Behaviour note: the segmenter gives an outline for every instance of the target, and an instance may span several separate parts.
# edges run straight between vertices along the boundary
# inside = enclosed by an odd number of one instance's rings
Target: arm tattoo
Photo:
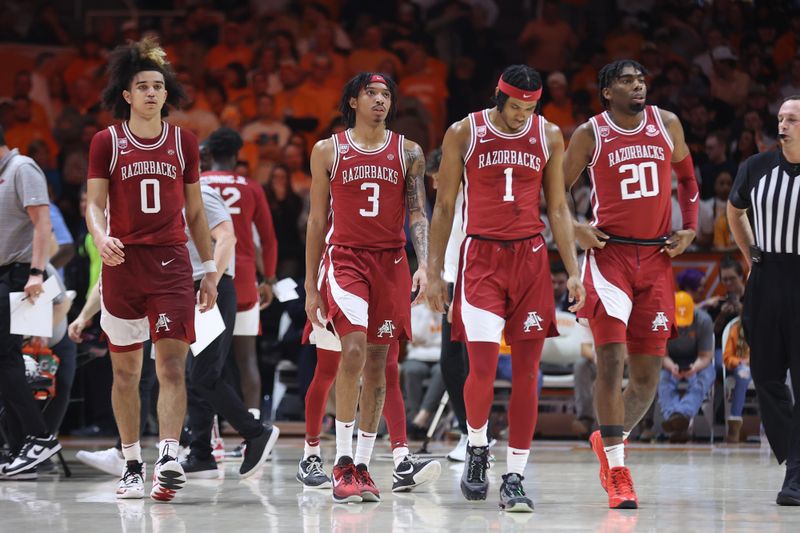
[[[412,242],[419,262],[423,264],[427,262],[428,248],[428,223],[425,213],[426,192],[425,187],[425,160],[421,148],[415,144],[413,146],[404,150],[407,171],[406,176],[407,202],[410,218],[410,230]]]

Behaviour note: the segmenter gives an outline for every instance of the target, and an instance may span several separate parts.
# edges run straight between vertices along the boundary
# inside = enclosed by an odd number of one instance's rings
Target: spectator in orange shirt
[[[415,98],[420,101],[431,116],[430,129],[430,139],[439,140],[444,130],[446,107],[446,100],[449,95],[445,80],[436,74],[432,69],[428,68],[428,56],[424,47],[418,44],[408,46],[408,57],[404,69],[404,75],[400,78],[399,91],[401,95]]]
[[[542,114],[547,120],[557,125],[562,131],[567,143],[577,125],[574,120],[573,109],[573,103],[568,93],[566,76],[561,72],[557,71],[550,74],[547,78],[547,95],[551,100],[543,107]]]
[[[542,6],[541,17],[528,22],[518,39],[519,45],[528,50],[527,57],[527,63],[534,66],[541,73],[545,74],[555,71],[562,71],[566,69],[569,56],[578,44],[577,38],[571,27],[560,17],[558,1],[546,0]]]
[[[42,124],[34,123],[32,120],[31,100],[26,96],[18,96],[13,99],[14,104],[13,109],[14,124],[6,131],[5,136],[9,146],[17,146],[26,155],[29,147],[34,141],[39,140],[44,141],[47,145],[51,154],[58,154],[59,148],[52,136],[46,121]]]
[[[185,70],[178,74],[178,78],[184,89],[186,96],[184,103],[180,109],[171,110],[167,119],[167,122],[186,129],[193,132],[197,137],[201,141],[205,139],[215,130],[220,127],[220,121],[217,115],[207,109],[202,108],[198,104],[198,92],[193,80]]]
[[[210,73],[215,76],[220,76],[229,63],[236,62],[248,66],[252,65],[253,55],[252,48],[243,43],[243,34],[239,24],[232,22],[226,22],[222,28],[221,37],[221,42],[210,50],[205,58],[205,62]]]
[[[624,58],[628,58],[639,61],[641,49],[644,38],[640,30],[639,22],[637,18],[633,16],[628,16],[619,20],[617,26],[607,34],[604,45],[610,59],[612,60]]]
[[[338,106],[340,98],[340,89],[331,87],[329,81],[333,76],[333,64],[329,55],[318,55],[314,58],[305,80],[297,89],[298,97],[317,104],[312,108],[308,108],[311,115],[318,120],[317,126],[313,132],[313,138],[309,140],[314,143],[326,128],[333,118],[338,115]]]
[[[51,125],[44,106],[37,102],[31,99],[32,81],[31,71],[27,70],[20,70],[15,75],[12,93],[12,97],[22,96],[30,99],[32,117],[31,121],[36,124],[43,124]]]
[[[257,100],[257,118],[248,124],[243,128],[241,133],[242,137],[245,142],[254,142],[263,134],[277,136],[279,146],[282,147],[286,145],[291,134],[291,130],[283,123],[275,118],[275,110],[273,97],[267,94],[261,94]]]
[[[738,68],[738,58],[728,46],[718,46],[712,50],[713,72],[709,78],[711,96],[735,108],[743,105],[746,101],[750,84],[750,77]]]
[[[301,68],[306,74],[311,75],[314,67],[315,59],[319,56],[325,56],[329,58],[331,62],[331,66],[326,83],[334,89],[340,88],[347,75],[347,58],[336,50],[334,46],[334,33],[330,24],[326,23],[321,25],[314,30],[313,37],[310,42],[309,51],[303,55],[300,62]]]
[[[348,59],[348,75],[353,75],[362,71],[369,71],[380,72],[379,67],[383,61],[387,60],[392,62],[397,73],[402,69],[402,63],[396,55],[383,47],[383,36],[380,27],[374,25],[367,28],[362,37],[361,42],[357,48],[352,51]]]
[[[63,74],[64,81],[69,88],[78,78],[86,76],[92,79],[97,77],[101,69],[104,65],[104,61],[101,55],[101,49],[99,44],[93,37],[86,37],[79,46],[77,57],[72,59]]]
[[[292,189],[300,196],[304,198],[308,197],[311,184],[311,177],[305,165],[308,158],[304,158],[303,150],[299,147],[293,144],[289,144],[283,150],[283,162],[289,170],[291,178]]]
[[[254,72],[259,72],[265,76],[266,92],[271,95],[275,95],[284,89],[280,80],[278,61],[278,53],[275,47],[268,46],[260,49],[256,65],[257,70]]]

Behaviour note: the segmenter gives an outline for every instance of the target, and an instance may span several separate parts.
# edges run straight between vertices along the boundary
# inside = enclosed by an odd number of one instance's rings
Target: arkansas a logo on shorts
[[[652,323],[652,331],[659,331],[659,328],[663,328],[663,331],[669,331],[669,321],[664,312],[657,312],[657,313]]]
[[[535,328],[539,331],[543,330],[541,323],[542,319],[535,310],[528,313],[527,317],[523,325],[523,331],[527,333],[531,331],[531,328]]]
[[[166,331],[170,331],[169,325],[173,320],[169,319],[165,313],[160,313],[155,325],[155,329],[156,333],[160,332],[162,327]]]
[[[394,337],[393,333],[396,328],[392,321],[393,320],[386,320],[383,325],[378,328],[377,336],[382,339],[384,335],[388,335],[391,339]]]

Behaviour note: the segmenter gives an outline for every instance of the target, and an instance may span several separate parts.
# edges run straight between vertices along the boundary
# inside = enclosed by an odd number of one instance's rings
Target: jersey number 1
[[[514,202],[515,198],[512,192],[512,176],[513,168],[509,167],[504,170],[505,180],[505,194],[503,197],[503,201],[508,202]]]

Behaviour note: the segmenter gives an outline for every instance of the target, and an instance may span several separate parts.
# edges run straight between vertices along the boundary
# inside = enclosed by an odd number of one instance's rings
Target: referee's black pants
[[[258,437],[264,430],[262,425],[249,413],[242,400],[228,380],[223,378],[223,371],[230,349],[237,309],[235,288],[232,278],[224,274],[217,286],[218,292],[217,304],[225,325],[225,330],[208,347],[195,357],[190,353],[187,359],[187,387],[189,423],[192,436],[190,445],[191,453],[202,460],[211,457],[212,451],[210,441],[214,413],[218,412],[247,440]]]
[[[742,321],[751,351],[751,371],[757,394],[763,425],[771,447],[779,463],[787,460],[789,464],[800,464],[800,256],[785,254],[763,254],[760,263],[754,263],[747,285],[744,299]],[[785,383],[787,370],[790,371],[794,399]]]
[[[40,410],[35,402],[32,391],[26,379],[24,362],[21,352],[22,336],[10,334],[10,314],[9,293],[22,291],[29,277],[30,263],[13,263],[9,265],[0,266],[0,392],[4,404],[10,413],[19,423],[24,435],[43,436],[49,433]]]
[[[463,391],[468,372],[468,360],[465,347],[463,343],[451,340],[451,325],[447,320],[446,312],[442,317],[442,344],[440,362],[442,373],[450,403],[458,420],[460,429],[463,435],[467,433],[467,426],[465,406]],[[453,293],[453,284],[448,282],[448,291],[452,301]]]

